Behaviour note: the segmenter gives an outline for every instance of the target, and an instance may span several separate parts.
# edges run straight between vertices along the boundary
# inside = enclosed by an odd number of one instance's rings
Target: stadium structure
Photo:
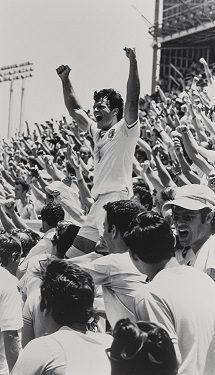
[[[153,62],[152,85],[152,92],[153,94],[157,82],[169,90],[173,87],[180,86],[182,81],[186,84],[192,77],[196,75],[200,77],[202,67],[198,60],[203,56],[211,68],[215,67],[215,0],[155,0],[155,12],[154,25],[149,29],[149,33],[153,36]]]

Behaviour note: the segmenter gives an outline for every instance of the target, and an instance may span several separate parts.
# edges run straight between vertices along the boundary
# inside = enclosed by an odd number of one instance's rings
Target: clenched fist
[[[68,79],[69,74],[71,70],[71,68],[67,65],[62,65],[60,66],[56,69],[57,73],[62,80]]]

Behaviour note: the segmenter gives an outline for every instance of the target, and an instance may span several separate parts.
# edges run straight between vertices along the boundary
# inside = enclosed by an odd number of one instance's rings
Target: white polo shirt
[[[0,267],[0,282],[1,280],[0,287],[0,375],[9,375],[8,368],[5,356],[4,343],[4,337],[3,332],[7,331],[20,330],[23,324],[22,319],[21,297],[18,291],[17,284],[17,279],[12,275],[4,268]]]
[[[168,332],[174,344],[176,349],[179,349],[181,356],[181,362],[178,375],[210,375],[214,374],[215,366],[215,357],[214,353],[215,349],[215,286],[210,277],[203,272],[192,267],[184,266],[179,266],[173,268],[165,269],[157,273],[153,280],[139,289],[136,296],[135,303],[135,311],[136,319],[149,321],[157,323],[163,326]]]
[[[94,199],[97,198],[99,194],[104,194],[115,191],[128,190],[131,196],[132,188],[132,178],[133,158],[138,138],[139,138],[140,132],[139,122],[137,121],[131,125],[127,125],[124,118],[121,120],[108,130],[104,132],[97,128],[96,124],[92,123],[89,130],[90,134],[92,135],[95,147],[94,148],[94,184],[91,192]]]

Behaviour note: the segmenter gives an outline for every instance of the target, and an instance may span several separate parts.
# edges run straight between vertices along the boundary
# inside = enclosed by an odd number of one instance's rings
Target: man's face
[[[187,246],[196,247],[198,248],[198,244],[202,244],[202,241],[208,231],[208,224],[202,223],[201,218],[201,212],[199,211],[188,210],[177,206],[175,206],[173,210],[173,215],[172,213],[173,220],[181,245],[185,247]]]
[[[15,199],[21,199],[23,197],[24,193],[23,188],[21,184],[17,184],[19,185],[15,185]]]
[[[99,129],[107,130],[114,124],[113,121],[115,117],[115,112],[112,112],[114,111],[110,109],[108,100],[106,99],[108,98],[101,98],[100,100],[94,103],[94,115]]]

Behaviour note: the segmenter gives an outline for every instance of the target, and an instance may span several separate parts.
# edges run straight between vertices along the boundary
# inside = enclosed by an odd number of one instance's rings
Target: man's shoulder
[[[0,266],[0,275],[1,283],[0,289],[7,288],[11,288],[9,287],[13,285],[17,286],[18,282],[17,278],[13,275],[7,270],[4,268]]]

